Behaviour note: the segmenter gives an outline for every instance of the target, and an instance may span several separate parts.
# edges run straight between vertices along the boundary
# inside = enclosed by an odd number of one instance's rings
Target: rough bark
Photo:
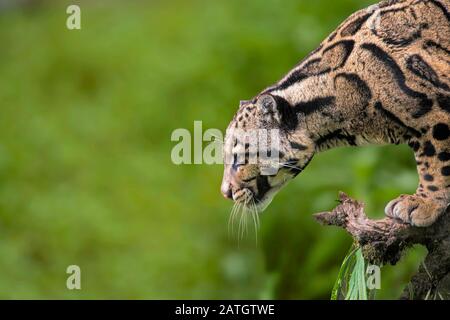
[[[364,257],[372,264],[384,265],[388,263],[394,265],[399,261],[404,250],[416,244],[421,244],[427,248],[428,253],[417,272],[411,279],[400,298],[401,299],[441,299],[450,298],[448,294],[450,290],[450,209],[433,225],[425,228],[414,227],[388,217],[378,220],[369,219],[364,212],[364,205],[341,192],[339,196],[340,204],[330,212],[318,213],[314,215],[319,222],[325,225],[332,225],[344,228],[355,240],[361,246]]]

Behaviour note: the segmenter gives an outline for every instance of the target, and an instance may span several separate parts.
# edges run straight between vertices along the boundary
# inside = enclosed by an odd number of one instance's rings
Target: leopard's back
[[[310,100],[319,96],[344,96],[338,90],[351,89],[358,89],[359,101],[348,103],[348,112],[359,112],[361,108],[371,105],[380,107],[399,118],[405,125],[417,128],[437,117],[450,118],[450,89],[450,16],[449,12],[450,0],[393,0],[385,1],[354,13],[347,19],[311,54],[274,86],[262,93],[272,92],[291,97],[291,103],[296,104],[303,100]],[[351,75],[350,83],[339,86],[339,80],[344,75]],[[340,103],[344,110],[347,103]]]

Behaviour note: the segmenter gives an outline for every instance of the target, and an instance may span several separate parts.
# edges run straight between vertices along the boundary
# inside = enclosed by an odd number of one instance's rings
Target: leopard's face
[[[236,203],[243,204],[246,208],[255,205],[259,211],[265,210],[277,192],[304,169],[311,159],[314,153],[315,146],[306,131],[289,104],[282,98],[274,95],[264,94],[251,101],[241,102],[239,109],[227,129],[224,146],[224,173],[221,190],[224,197],[231,199]]]

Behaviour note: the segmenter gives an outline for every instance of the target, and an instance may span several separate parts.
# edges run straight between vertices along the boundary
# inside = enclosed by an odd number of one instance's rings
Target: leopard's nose
[[[233,195],[231,185],[228,183],[223,183],[221,187],[221,191],[223,195],[226,199],[233,199]]]

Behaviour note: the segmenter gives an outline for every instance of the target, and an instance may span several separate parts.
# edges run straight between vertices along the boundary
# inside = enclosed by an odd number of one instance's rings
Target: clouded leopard
[[[231,163],[226,163],[221,190],[224,196],[244,205],[255,204],[262,211],[282,187],[304,169],[316,153],[338,146],[359,146],[369,144],[408,144],[414,152],[420,181],[416,193],[412,195],[402,195],[388,203],[385,210],[387,215],[415,226],[429,226],[445,211],[450,202],[450,15],[450,0],[388,0],[354,13],[311,53],[278,82],[264,90],[251,100],[241,102],[238,110],[227,130],[225,141],[235,141],[230,149],[223,151],[234,159]],[[236,154],[249,154],[248,145],[234,136],[236,129],[246,130],[263,129],[279,129],[279,160],[276,174],[268,175],[263,174],[259,163],[236,163]]]

